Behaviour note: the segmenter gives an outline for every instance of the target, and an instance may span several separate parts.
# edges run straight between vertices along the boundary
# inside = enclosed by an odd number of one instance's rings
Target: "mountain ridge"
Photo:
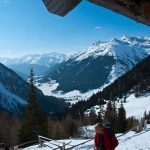
[[[52,81],[50,80],[55,80],[58,84],[57,88],[54,91],[54,93],[60,92],[65,93],[64,94],[75,90],[81,92],[79,93],[84,93],[90,91],[90,90],[99,89],[102,87],[111,83],[116,79],[131,69],[138,63],[145,58],[150,54],[150,38],[140,37],[133,37],[123,36],[119,39],[114,39],[106,42],[102,42],[100,41],[96,42],[91,46],[85,50],[83,51],[70,56],[65,62],[63,62],[57,66],[54,70],[44,77],[42,78],[44,79],[39,82],[42,83],[48,83]]]
[[[52,53],[38,54],[28,54],[20,57],[12,58],[1,57],[0,59],[1,63],[5,64],[6,65],[21,63],[21,64],[24,63],[32,64],[47,65],[52,62],[52,63],[56,62],[55,63],[61,62],[65,59],[67,59],[67,55],[62,53],[50,52]],[[44,60],[45,59],[47,60]]]
[[[56,66],[63,61],[67,59],[67,55],[65,54],[53,52],[52,53],[44,54],[29,54],[21,57],[15,58],[0,58],[0,62],[7,66],[8,67],[12,69],[17,73],[24,79],[27,80],[29,72],[32,67],[37,76],[45,74],[54,67]]]

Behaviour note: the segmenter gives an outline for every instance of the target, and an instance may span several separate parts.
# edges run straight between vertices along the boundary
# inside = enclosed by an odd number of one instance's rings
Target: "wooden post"
[[[63,150],[65,150],[65,143],[63,141]]]
[[[18,150],[18,146],[14,146],[14,150]]]
[[[42,137],[38,136],[39,144],[40,149],[42,147],[42,143],[41,138]]]
[[[147,119],[145,119],[144,122],[144,128],[146,131],[147,127]]]

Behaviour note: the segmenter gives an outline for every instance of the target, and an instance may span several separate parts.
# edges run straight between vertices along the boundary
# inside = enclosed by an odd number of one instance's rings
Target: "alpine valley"
[[[60,97],[70,101],[70,102],[74,103],[80,100],[89,98],[92,94],[97,92],[107,86],[119,77],[121,76],[131,69],[142,60],[147,57],[150,53],[150,37],[130,37],[125,35],[118,39],[114,39],[106,42],[97,41],[91,46],[85,50],[71,56],[67,59],[58,65],[53,69],[46,75],[38,79],[37,87],[43,91],[47,95],[52,95],[56,97]]]
[[[87,99],[91,96],[104,88],[131,69],[150,54],[150,37],[130,37],[125,35],[120,38],[115,38],[112,40],[104,42],[100,41],[93,43],[93,45],[86,49],[70,56],[63,54],[56,53],[52,53],[40,55],[28,55],[18,58],[0,58],[0,61],[8,67],[12,69],[19,75],[26,80],[28,76],[30,68],[33,68],[36,75],[36,86],[46,95],[64,99],[69,102],[74,103],[80,100]]]

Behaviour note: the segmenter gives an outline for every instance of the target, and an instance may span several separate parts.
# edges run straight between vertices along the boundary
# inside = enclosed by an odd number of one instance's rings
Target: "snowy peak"
[[[1,62],[6,65],[19,64],[31,64],[44,65],[48,65],[60,63],[65,60],[67,59],[67,55],[59,53],[52,52],[54,53],[44,54],[36,54],[26,55],[19,58],[0,58],[0,62]]]
[[[46,65],[52,63],[60,63],[68,58],[68,56],[66,54],[53,52],[52,53],[42,54],[31,54],[16,58],[4,58],[0,57],[0,62],[4,64],[11,65],[9,64],[25,63],[31,64]]]
[[[99,41],[96,42],[91,46],[84,51],[81,52],[72,56],[71,59],[73,59],[76,61],[80,61],[88,58],[89,57],[98,58],[96,57],[103,56],[115,56],[116,59],[126,57],[131,57],[131,59],[136,55],[143,58],[147,53],[150,54],[150,38],[142,37],[141,38],[135,37],[129,37],[124,35],[119,39],[115,38],[112,40],[107,42],[103,42]]]
[[[27,55],[21,58],[20,59],[20,63],[26,63],[33,64],[46,65],[50,65],[51,63],[55,64],[53,63],[60,63],[66,59],[68,57],[64,54],[54,53],[53,51],[53,53],[38,55]]]
[[[58,65],[62,62],[67,59],[68,56],[64,54],[58,53],[52,52],[54,53],[44,54],[40,54],[26,55],[19,58],[0,58],[0,62],[2,62],[4,64],[8,67],[12,69],[19,75],[24,79],[27,80],[29,72],[32,67],[34,71],[37,76],[39,76],[45,74],[53,68]]]
[[[121,40],[128,43],[137,43],[150,42],[150,37],[132,37],[125,35],[124,35],[119,39]]]

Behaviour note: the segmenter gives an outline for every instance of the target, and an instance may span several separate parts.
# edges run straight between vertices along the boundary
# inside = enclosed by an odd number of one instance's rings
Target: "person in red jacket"
[[[103,126],[101,123],[97,123],[95,127],[96,132],[94,140],[94,144],[95,144],[94,150],[115,150],[116,146],[117,148],[118,143],[117,139],[115,135],[110,139],[110,137],[107,131]]]

